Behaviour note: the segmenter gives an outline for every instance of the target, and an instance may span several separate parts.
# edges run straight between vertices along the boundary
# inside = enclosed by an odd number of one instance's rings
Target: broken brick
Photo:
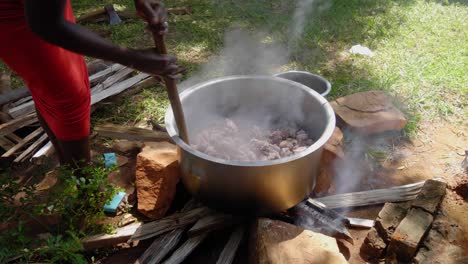
[[[366,237],[360,249],[360,254],[362,258],[368,261],[372,260],[376,260],[382,257],[385,249],[387,245],[384,240],[380,235],[375,228],[374,226],[373,228],[371,228]]]
[[[412,203],[412,207],[420,208],[432,214],[434,214],[446,192],[446,188],[447,184],[445,182],[437,180],[427,180],[424,185],[421,191],[416,198]]]
[[[399,224],[405,216],[409,207],[409,204],[390,203],[386,203],[379,213],[375,223],[375,227],[377,231],[386,243],[389,243],[392,235]]]
[[[407,262],[411,261],[417,250],[420,243],[431,226],[433,219],[433,215],[419,208],[411,208],[408,212],[405,218],[401,222],[391,237],[391,241],[386,252],[389,257],[394,253],[399,261]]]

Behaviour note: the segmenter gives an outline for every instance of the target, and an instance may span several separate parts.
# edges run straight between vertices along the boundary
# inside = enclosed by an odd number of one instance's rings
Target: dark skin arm
[[[81,26],[68,22],[64,17],[64,9],[66,5],[66,0],[49,0],[45,1],[31,0],[25,0],[25,12],[27,21],[31,31],[47,42],[71,51],[91,57],[98,58],[119,63],[136,69],[148,73],[160,75],[175,75],[180,71],[179,67],[175,65],[176,59],[174,56],[156,54],[153,49],[137,50],[123,47],[116,45]],[[150,25],[151,29],[164,33],[164,28],[160,26],[165,19],[165,13],[164,6],[159,3],[155,6],[153,0],[135,0],[135,4],[140,14],[144,14],[144,18],[148,20]]]

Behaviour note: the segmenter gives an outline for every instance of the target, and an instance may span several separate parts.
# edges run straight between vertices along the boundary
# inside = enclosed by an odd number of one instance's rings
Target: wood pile
[[[36,115],[34,103],[27,88],[23,87],[1,94],[0,103],[0,145],[0,161],[8,163],[21,163],[29,160],[35,163],[41,163],[45,157],[49,157],[54,151],[52,145],[45,132],[40,126]],[[88,69],[90,74],[89,79],[91,87],[91,104],[94,110],[98,103],[117,95],[127,90],[131,89],[131,93],[135,93],[157,82],[157,79],[145,73],[139,73],[132,69],[119,64],[113,64],[99,60],[96,60],[88,64]],[[26,127],[30,129],[23,129]]]

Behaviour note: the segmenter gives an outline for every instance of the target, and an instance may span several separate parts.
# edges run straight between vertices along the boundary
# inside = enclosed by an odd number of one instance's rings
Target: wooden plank
[[[111,86],[117,82],[121,80],[133,72],[135,71],[132,68],[124,67],[109,77],[101,83],[98,84],[91,88],[91,94],[95,94]]]
[[[105,61],[101,59],[95,59],[87,63],[88,72],[89,76],[93,75],[98,72],[106,69],[112,65],[114,63],[107,61]]]
[[[240,225],[233,231],[228,241],[220,255],[220,256],[217,261],[216,264],[231,264],[233,261],[238,248],[243,237],[245,232],[245,228],[244,225]]]
[[[118,228],[114,234],[100,234],[89,237],[82,240],[83,247],[87,250],[95,249],[100,248],[111,246],[126,242],[135,232],[141,225],[141,223],[136,223],[120,228]]]
[[[212,231],[222,229],[235,223],[237,221],[236,220],[233,216],[224,214],[214,213],[205,216],[197,221],[197,223],[190,229],[189,229],[187,233],[189,237],[196,236],[204,233],[208,231]]]
[[[16,158],[15,159],[14,161],[15,163],[24,161],[27,158],[43,143],[47,140],[48,136],[44,133],[41,137],[32,144]]]
[[[30,93],[29,91],[26,87],[22,87],[20,88],[14,89],[11,91],[0,96],[0,105],[3,105],[8,103],[13,102],[17,100],[27,96],[31,94]]]
[[[420,191],[425,181],[415,183],[396,187],[366,191],[328,196],[312,199],[311,197],[308,201],[312,202],[317,201],[332,209],[334,208],[353,207],[371,205],[380,204],[388,202],[395,202],[408,201],[414,199]]]
[[[190,238],[185,242],[172,254],[170,258],[163,262],[165,264],[177,264],[181,263],[208,235],[208,233],[204,233],[204,234]]]
[[[146,239],[157,236],[164,233],[171,231],[175,229],[184,227],[190,224],[195,222],[202,217],[212,212],[209,208],[205,207],[201,207],[185,212],[177,213],[161,219],[147,223],[143,224],[135,233],[129,240],[129,242]]]
[[[111,96],[118,94],[123,91],[131,87],[141,81],[149,77],[150,75],[145,73],[141,73],[137,75],[130,78],[126,80],[113,85],[110,87],[104,90],[93,95],[92,94],[91,103],[93,105]]]
[[[20,142],[10,149],[5,153],[0,157],[6,158],[10,156],[20,149],[26,144],[43,132],[43,131],[42,127],[40,127],[38,128],[27,136]]]
[[[33,101],[29,101],[27,102],[22,104],[15,107],[11,108],[7,111],[10,116],[14,118],[28,114],[33,113],[35,110],[35,105]]]
[[[155,131],[147,129],[132,127],[123,126],[111,124],[105,124],[103,125],[98,125],[93,129],[100,135],[106,137],[121,139],[133,140],[142,141],[155,141],[157,142],[164,141],[173,142],[167,132]]]
[[[0,136],[7,135],[19,129],[28,125],[30,125],[37,122],[37,117],[35,113],[19,117],[8,122],[0,125]]]
[[[100,82],[104,80],[115,72],[126,66],[124,66],[120,64],[112,64],[112,65],[105,69],[94,74],[90,76],[89,77],[89,81],[91,85],[93,85]]]

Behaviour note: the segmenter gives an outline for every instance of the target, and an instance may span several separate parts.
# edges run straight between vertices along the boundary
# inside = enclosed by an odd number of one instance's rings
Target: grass
[[[468,68],[466,59],[468,38],[467,24],[468,10],[467,1],[377,0],[337,0],[333,1],[315,0],[313,9],[308,16],[302,37],[296,41],[291,41],[289,33],[294,7],[289,0],[260,1],[185,0],[169,3],[179,6],[192,6],[193,15],[170,16],[170,33],[167,38],[169,49],[188,70],[186,78],[195,76],[202,67],[222,50],[225,31],[234,28],[241,28],[253,32],[263,32],[268,42],[291,47],[289,60],[282,65],[282,69],[299,69],[321,74],[332,82],[333,88],[330,99],[364,90],[384,90],[397,97],[401,105],[411,118],[407,130],[414,131],[419,120],[431,120],[437,117],[462,122],[466,114],[467,76]],[[131,98],[97,111],[94,115],[94,122],[104,120],[121,123],[132,123],[149,117],[162,122],[164,110],[168,104],[163,87],[154,86]],[[86,24],[93,30],[108,30],[112,32],[110,39],[117,44],[140,48],[152,46],[152,38],[143,29],[145,24],[136,18],[115,26],[100,24]],[[78,0],[72,2],[77,15],[108,3],[114,2],[120,8],[133,8],[133,1],[108,1]],[[355,44],[367,46],[377,54],[373,57],[354,55],[347,52]]]

